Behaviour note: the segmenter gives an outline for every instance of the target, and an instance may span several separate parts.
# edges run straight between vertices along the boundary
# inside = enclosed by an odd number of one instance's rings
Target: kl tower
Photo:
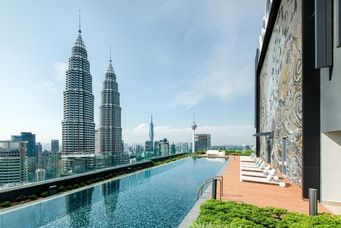
[[[193,125],[191,127],[193,131],[192,144],[192,153],[195,153],[195,131],[197,127],[196,122],[195,124],[194,114],[193,116]]]

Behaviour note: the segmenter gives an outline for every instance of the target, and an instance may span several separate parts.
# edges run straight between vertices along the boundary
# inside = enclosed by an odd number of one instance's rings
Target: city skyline
[[[48,3],[37,4],[37,8],[29,12],[22,8],[17,8],[15,3],[7,3],[1,11],[1,19],[8,18],[0,23],[4,29],[4,41],[0,46],[6,55],[0,55],[0,75],[5,87],[1,92],[2,97],[9,93],[12,84],[16,86],[16,91],[0,110],[2,114],[0,139],[8,139],[12,135],[25,131],[32,132],[37,135],[37,142],[48,143],[52,138],[61,140],[62,102],[61,96],[65,81],[66,60],[77,29],[78,8],[82,9],[83,14],[82,25],[92,67],[90,72],[93,76],[95,102],[94,106],[96,129],[99,125],[98,110],[103,71],[106,62],[109,44],[113,44],[113,66],[120,76],[119,80],[121,93],[123,140],[128,143],[143,143],[148,137],[148,115],[152,112],[156,118],[155,125],[155,139],[168,138],[170,142],[191,141],[191,116],[193,112],[197,113],[198,133],[210,133],[212,137],[212,144],[250,144],[254,142],[253,133],[253,54],[249,47],[258,46],[253,37],[259,34],[259,26],[264,6],[254,1],[246,4],[261,8],[258,12],[244,7],[246,3],[218,1],[213,7],[206,1],[201,1],[198,7],[192,3],[182,3],[175,1],[162,3],[150,2],[140,9],[141,3],[130,3],[131,9],[125,9],[126,3],[118,2],[115,6],[118,15],[112,16],[107,9],[102,11],[103,19],[98,19],[95,5],[87,1],[73,3],[67,7],[63,5],[48,8]],[[152,13],[142,21],[138,22],[142,15],[143,10],[151,11],[154,6],[161,10]],[[243,23],[253,23],[252,29],[247,32],[237,27]],[[14,9],[21,18],[13,18],[5,9]],[[240,35],[246,41],[234,47]],[[244,17],[245,14],[253,14],[258,20]],[[25,96],[25,102],[17,107],[13,104],[23,100]],[[52,14],[43,21],[39,19],[46,14]],[[36,11],[43,11],[43,15],[33,16]],[[233,5],[237,13],[231,11],[229,3]],[[244,67],[238,75],[236,67]],[[139,33],[139,38],[132,38],[135,33]],[[21,56],[10,54],[17,53],[20,48]],[[14,67],[19,60],[21,68]],[[65,18],[57,17],[62,11]],[[16,39],[26,37],[25,42]],[[133,10],[137,15],[132,15],[129,10]],[[194,12],[190,17],[185,12]],[[164,28],[164,24],[169,24],[168,29]],[[37,85],[42,88],[37,92]],[[205,81],[206,76],[211,81]],[[22,114],[21,109],[27,110]],[[30,33],[27,28],[33,29]]]

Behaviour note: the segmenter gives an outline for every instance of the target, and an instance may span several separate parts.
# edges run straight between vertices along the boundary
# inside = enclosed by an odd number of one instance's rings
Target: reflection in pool
[[[58,196],[25,206],[7,211],[0,214],[0,221],[1,227],[11,227],[15,224],[16,227],[35,227],[39,226],[46,227],[177,227],[189,211],[193,206],[196,200],[196,191],[205,180],[210,177],[218,174],[226,164],[225,159],[187,158],[173,163],[141,171],[137,173],[115,180],[103,183],[75,192]]]

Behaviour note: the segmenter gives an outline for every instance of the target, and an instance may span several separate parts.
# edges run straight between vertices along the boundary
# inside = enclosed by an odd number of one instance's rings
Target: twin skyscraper
[[[80,154],[87,155],[95,153],[95,134],[94,111],[94,96],[92,90],[92,77],[90,73],[90,65],[87,56],[87,52],[81,34],[81,29],[79,28],[77,39],[72,48],[72,54],[69,60],[68,70],[66,72],[66,86],[63,94],[64,100],[64,117],[62,123],[62,153],[66,155],[73,155]],[[112,66],[111,53],[110,55],[109,65],[105,75],[105,79],[103,83],[103,88],[101,95],[99,130],[100,137],[99,138],[100,152],[105,155],[111,158],[112,164],[118,163],[116,161],[123,152],[123,147],[121,121],[120,95],[118,91],[118,85],[116,81],[116,75]]]

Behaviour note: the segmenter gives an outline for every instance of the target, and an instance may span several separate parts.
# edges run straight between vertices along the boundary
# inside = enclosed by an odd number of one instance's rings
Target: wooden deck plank
[[[284,188],[274,185],[246,182],[240,182],[240,163],[239,156],[230,156],[229,161],[222,173],[224,179],[223,188],[223,200],[228,200],[247,203],[262,207],[270,206],[273,207],[284,208],[292,212],[298,212],[308,214],[309,212],[309,204],[308,200],[302,198],[302,191],[301,187],[291,182],[285,178],[281,181],[285,181],[289,186]],[[330,212],[320,204],[318,206],[318,212]],[[217,197],[219,199],[219,192]]]

